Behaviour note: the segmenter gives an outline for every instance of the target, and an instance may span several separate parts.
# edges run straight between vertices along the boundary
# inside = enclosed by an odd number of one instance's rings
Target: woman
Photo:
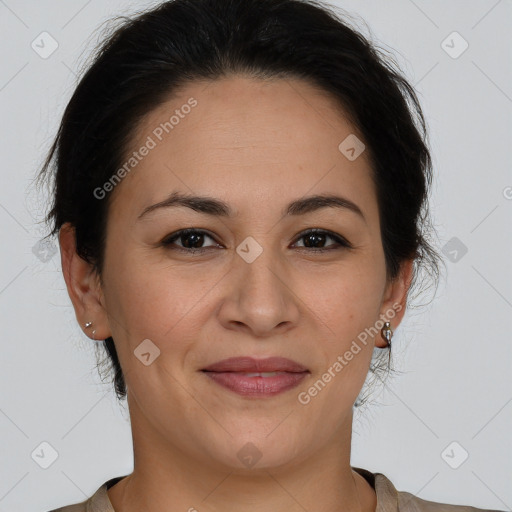
[[[368,374],[388,370],[393,331],[399,326],[421,269],[437,277],[439,257],[427,240],[429,221],[427,202],[432,170],[423,115],[412,87],[365,39],[328,8],[306,0],[174,0],[124,23],[104,44],[70,100],[41,176],[55,169],[54,203],[47,219],[59,237],[63,272],[78,321],[91,339],[104,341],[113,367],[117,397],[128,399],[134,447],[134,473],[106,481],[89,499],[58,511],[277,511],[477,510],[469,506],[454,506],[426,501],[397,489],[385,475],[350,466],[352,414]]]

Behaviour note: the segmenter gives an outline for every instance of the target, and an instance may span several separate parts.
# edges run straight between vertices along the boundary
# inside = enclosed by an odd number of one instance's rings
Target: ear
[[[68,292],[74,308],[76,317],[82,329],[91,339],[103,340],[111,336],[108,320],[104,304],[103,294],[98,274],[94,270],[92,265],[80,257],[76,251],[76,245],[75,228],[70,223],[66,223],[59,229],[59,239],[62,269]],[[93,322],[89,328],[84,327],[86,322]]]
[[[399,273],[396,278],[388,283],[386,287],[382,304],[380,318],[390,322],[391,329],[394,331],[401,322],[405,313],[407,297],[413,277],[413,267],[414,259],[403,261]],[[375,345],[380,348],[385,348],[387,345],[385,340],[378,336]]]

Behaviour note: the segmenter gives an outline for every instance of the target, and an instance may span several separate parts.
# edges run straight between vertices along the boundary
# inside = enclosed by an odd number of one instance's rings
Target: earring
[[[387,346],[391,349],[391,339],[393,335],[393,331],[391,329],[390,322],[386,322],[381,330],[381,335],[383,339],[387,342]]]
[[[89,321],[85,323],[85,328],[88,328],[92,326],[92,322],[90,321]],[[95,340],[95,334],[96,330],[95,328],[92,332],[92,339]]]
[[[86,329],[92,326],[92,322],[90,321],[89,321],[84,324]],[[95,328],[92,332],[92,339],[96,341],[100,341],[98,340],[96,340],[95,336],[96,330]]]

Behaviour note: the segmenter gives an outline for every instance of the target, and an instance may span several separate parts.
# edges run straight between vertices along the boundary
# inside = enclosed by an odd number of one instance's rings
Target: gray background
[[[405,373],[377,389],[374,405],[355,415],[352,464],[386,474],[398,488],[429,500],[505,510],[512,508],[512,351],[510,322],[512,310],[512,158],[510,154],[512,109],[512,1],[351,0],[335,3],[355,15],[361,31],[392,52],[420,96],[430,130],[436,175],[431,206],[440,237],[439,250],[445,246],[447,274],[432,305],[420,311],[410,311],[395,334],[394,344],[397,366]],[[85,499],[105,480],[131,472],[133,463],[128,413],[117,405],[109,383],[101,383],[96,371],[93,344],[77,324],[61,275],[59,253],[36,245],[45,232],[40,222],[44,199],[30,184],[56,132],[58,122],[75,84],[75,75],[97,40],[100,23],[112,16],[151,6],[156,2],[109,0],[40,1],[0,0],[1,47],[0,102],[2,111],[0,215],[2,234],[0,276],[0,319],[2,327],[2,351],[0,375],[0,430],[1,436],[0,511],[42,511]],[[52,48],[46,30],[59,46],[47,59],[39,54]],[[53,450],[40,443],[48,442],[59,457],[45,470]],[[470,46],[460,56],[465,39]]]

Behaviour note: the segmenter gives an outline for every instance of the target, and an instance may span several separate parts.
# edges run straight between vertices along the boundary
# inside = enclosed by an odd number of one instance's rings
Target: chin
[[[235,433],[231,432],[233,437],[227,436],[220,444],[210,444],[209,450],[210,455],[229,470],[238,474],[254,473],[263,470],[284,468],[297,462],[299,455],[302,451],[295,436],[291,435],[289,424],[278,433],[282,419],[274,421],[272,428],[265,427],[260,429],[252,427],[250,434],[246,430]],[[305,450],[302,457],[306,458]]]

